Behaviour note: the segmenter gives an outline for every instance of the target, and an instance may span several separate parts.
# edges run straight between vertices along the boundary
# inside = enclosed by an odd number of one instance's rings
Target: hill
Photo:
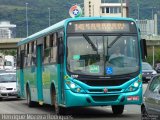
[[[83,0],[0,0],[0,21],[4,20],[8,20],[9,21],[13,24],[16,24],[17,26],[16,31],[17,37],[26,37],[26,4],[24,3],[28,3],[27,7],[28,9],[28,15],[29,31],[29,35],[30,35],[47,27],[48,27],[48,23],[49,9],[47,8],[50,8],[51,25],[66,18],[70,17],[68,13],[69,9],[74,3],[81,4],[82,8],[83,6]],[[154,12],[160,10],[160,1],[158,0],[147,1],[145,0],[139,0],[140,10],[140,19],[151,19],[152,15],[152,8],[154,8]],[[137,0],[133,1],[134,0],[130,0],[129,16],[130,17],[137,19]],[[160,31],[160,27],[159,25],[159,29]]]

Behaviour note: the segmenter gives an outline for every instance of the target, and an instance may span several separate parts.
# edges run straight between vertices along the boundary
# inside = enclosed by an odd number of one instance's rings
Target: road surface
[[[18,117],[21,119],[19,120],[23,120],[23,118],[30,120],[31,119],[35,119],[39,120],[38,116],[39,117],[42,117],[42,119],[46,119],[57,120],[71,120],[69,119],[78,120],[107,120],[105,119],[112,120],[139,120],[141,119],[140,110],[140,106],[136,105],[126,105],[125,108],[123,115],[117,116],[113,115],[112,112],[111,107],[89,107],[75,108],[71,110],[69,110],[70,115],[66,116],[56,116],[54,113],[54,109],[50,106],[49,105],[39,106],[33,108],[29,108],[26,103],[26,100],[22,99],[18,99],[12,98],[14,99],[5,99],[1,101],[0,102],[0,119],[7,120],[11,120],[11,119],[7,119],[12,117],[12,119],[13,120],[14,118]],[[148,84],[143,84],[144,92]],[[14,114],[18,116],[13,116]],[[23,116],[20,116],[21,115]]]

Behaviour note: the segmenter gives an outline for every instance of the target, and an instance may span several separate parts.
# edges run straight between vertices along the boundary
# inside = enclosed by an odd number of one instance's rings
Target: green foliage
[[[11,21],[12,24],[16,24],[17,25],[16,30],[16,36],[19,37],[26,37],[26,3],[28,3],[28,15],[29,31],[29,35],[30,35],[43,29],[47,27],[48,27],[48,21],[49,13],[48,8],[50,8],[50,12],[51,24],[55,24],[57,22],[67,18],[70,17],[68,12],[69,12],[70,7],[75,4],[80,4],[82,8],[83,6],[83,0],[0,0],[0,21],[5,20]],[[129,2],[129,17],[131,17],[137,19],[138,17],[137,12],[138,14],[137,7],[137,3],[139,3],[140,13],[140,19],[151,19],[152,15],[152,8],[154,8],[154,13],[159,10],[160,2],[159,0],[145,1],[147,0],[128,0]],[[108,2],[114,2],[118,1],[119,2],[121,0],[108,0]],[[159,26],[159,31],[160,29],[160,24]]]
[[[0,21],[5,20],[10,21],[12,24],[16,24],[17,25],[16,30],[16,36],[19,37],[26,37],[26,3],[28,3],[28,17],[29,31],[29,35],[30,35],[43,29],[47,27],[48,27],[49,23],[48,22],[49,12],[48,8],[50,8],[50,12],[51,24],[55,24],[55,23],[60,21],[69,17],[69,8],[74,4],[78,3],[82,3],[84,1],[78,0],[37,0],[0,0]]]
[[[26,3],[28,3],[28,15],[29,31],[29,35],[30,35],[43,29],[47,27],[48,27],[48,21],[49,13],[48,8],[50,8],[50,12],[51,24],[55,24],[55,23],[67,18],[70,17],[68,12],[71,6],[77,3],[78,4],[83,8],[83,4],[84,0],[0,0],[0,21],[5,20],[9,21],[13,24],[17,24],[16,31],[16,37],[18,37],[22,38],[26,37]],[[127,0],[129,3],[129,17],[136,19],[138,19],[138,8],[137,4],[139,4],[139,14],[140,19],[151,19],[152,17],[152,8],[154,13],[158,13],[158,23],[160,19],[160,0]],[[155,62],[160,62],[160,49],[156,48],[155,53]],[[150,51],[147,58],[147,61],[152,64],[153,57],[152,54],[152,49],[148,50]],[[5,51],[2,53],[15,55],[16,51],[9,51]],[[105,0],[103,1],[112,2],[120,2],[120,0]],[[158,24],[158,30],[160,30],[160,24]]]
[[[160,63],[160,48],[159,47],[155,47],[154,50],[154,61],[155,65],[156,63]],[[150,63],[152,66],[153,62],[153,48],[152,47],[148,47],[147,51],[148,53],[148,55],[146,61]]]
[[[3,53],[5,55],[9,55],[16,56],[16,50],[0,50],[0,53]]]

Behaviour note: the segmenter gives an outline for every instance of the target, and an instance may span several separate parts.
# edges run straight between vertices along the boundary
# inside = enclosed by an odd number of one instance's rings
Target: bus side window
[[[32,54],[31,52],[32,56],[31,61],[32,61],[32,65],[36,65],[36,41],[32,42]]]
[[[43,64],[47,64],[50,63],[50,54],[51,50],[50,43],[50,36],[49,35],[45,37],[44,38],[44,57]]]
[[[16,63],[17,67],[16,65],[17,69],[20,67],[20,46],[17,50],[17,65]]]
[[[24,50],[25,48],[24,55],[25,53],[24,58],[24,67],[27,67],[27,57],[28,59],[27,52],[27,44],[25,44],[25,46]]]
[[[57,57],[58,55],[57,60],[59,64],[63,63],[64,49],[63,37],[64,33],[63,31],[59,31],[58,34],[57,42],[58,44],[58,48],[57,55],[58,53]]]
[[[57,33],[52,33],[54,34],[50,35],[50,42],[51,46],[50,44],[51,48],[51,55],[50,58],[51,56],[51,61],[52,63],[56,63],[57,57]]]
[[[20,54],[20,69],[23,69],[24,65],[24,58],[25,54],[23,49]]]

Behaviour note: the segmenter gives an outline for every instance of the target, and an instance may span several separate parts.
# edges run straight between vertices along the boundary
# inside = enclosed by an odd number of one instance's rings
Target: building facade
[[[1,21],[0,24],[0,38],[7,39],[9,39],[13,37],[14,35],[12,29],[16,27],[16,25],[12,24],[11,25],[9,21]]]
[[[158,25],[157,18],[157,14],[155,14],[154,17],[154,19],[148,20],[149,19],[142,20],[138,20],[137,23],[141,31],[141,35],[143,36],[147,35],[148,36],[153,36],[158,35]]]
[[[124,1],[125,0],[121,0],[121,2],[117,3],[108,3],[107,0],[103,1],[105,0],[84,0],[84,16],[90,17],[95,16],[104,16],[119,17],[128,17],[128,4],[126,0]]]

